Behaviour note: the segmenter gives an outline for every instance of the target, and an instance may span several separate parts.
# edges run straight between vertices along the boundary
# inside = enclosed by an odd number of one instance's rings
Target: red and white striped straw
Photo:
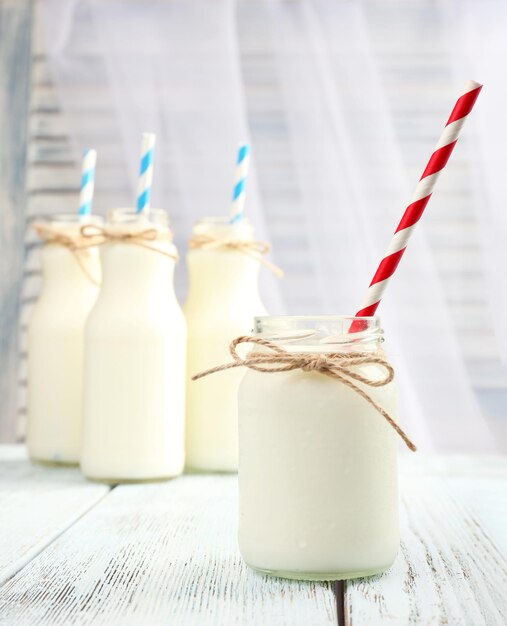
[[[417,223],[420,219],[429,201],[437,181],[449,158],[458,140],[462,128],[475,103],[483,86],[470,80],[456,103],[443,131],[414,192],[411,203],[407,207],[384,256],[371,282],[360,309],[356,314],[356,317],[374,316],[390,279],[394,273],[404,253],[411,235]],[[350,332],[363,330],[361,322],[351,324]]]

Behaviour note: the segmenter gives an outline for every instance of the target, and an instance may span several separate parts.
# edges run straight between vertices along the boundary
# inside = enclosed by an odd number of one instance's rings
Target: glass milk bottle
[[[131,482],[163,479],[180,475],[184,462],[184,403],[186,336],[185,321],[173,290],[173,275],[177,254],[168,225],[167,213],[162,210],[151,209],[146,216],[127,209],[112,210],[105,231],[106,242],[101,247],[103,278],[100,294],[87,322],[85,336],[84,418],[81,469],[87,478],[107,482]]]
[[[81,218],[77,215],[55,215],[34,223],[34,228],[46,242],[41,252],[42,286],[40,295],[32,310],[28,325],[28,420],[27,445],[30,457],[36,461],[58,464],[78,464],[81,445],[83,350],[85,321],[97,297],[100,277],[100,263],[97,249],[91,246],[78,250],[72,248],[84,243],[80,235],[80,228],[85,223],[101,224],[100,218],[94,217]]]
[[[237,336],[251,333],[254,316],[266,314],[258,290],[259,258],[238,249],[227,247],[227,242],[254,242],[254,232],[250,223],[245,217],[231,225],[226,218],[209,218],[196,223],[187,259],[190,287],[184,310],[188,326],[188,363],[186,425],[186,466],[203,471],[237,471],[238,458],[237,429],[237,391],[243,372],[239,370],[226,371],[219,377],[209,377],[193,383],[190,379],[192,375],[224,361],[228,356],[229,343]],[[200,241],[212,243],[200,246]]]
[[[352,335],[347,332],[353,318],[327,317],[267,317],[256,320],[256,336],[272,341],[272,347],[253,346],[254,352],[273,357],[280,347],[300,363],[290,372],[263,372],[247,369],[239,390],[239,494],[240,498],[239,545],[245,561],[254,569],[283,577],[313,580],[347,579],[374,574],[385,570],[393,563],[399,547],[397,450],[399,437],[394,428],[379,411],[355,390],[333,375],[321,373],[322,359],[331,359],[340,366],[357,351],[365,356],[361,365],[345,365],[354,373],[374,381],[389,381],[389,367],[375,361],[386,359],[381,350],[382,332],[377,318],[362,318],[364,331]],[[394,382],[372,387],[346,375],[346,379],[355,384],[396,421],[397,391]],[[265,367],[280,366],[277,361]]]

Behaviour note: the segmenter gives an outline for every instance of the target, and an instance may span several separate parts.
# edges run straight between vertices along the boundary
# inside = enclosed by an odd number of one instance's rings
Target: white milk
[[[188,327],[188,366],[186,428],[186,462],[190,468],[207,471],[237,471],[238,456],[237,431],[237,391],[244,372],[240,370],[229,370],[218,376],[211,376],[192,382],[189,378],[194,374],[230,360],[229,344],[237,336],[251,333],[254,316],[266,314],[258,290],[259,261],[240,251],[218,247],[214,249],[194,249],[189,252],[187,260],[189,270],[190,290],[184,309]],[[194,229],[194,236],[208,235],[225,240],[253,240],[253,230],[246,218],[232,225],[228,224],[226,219],[217,218],[200,221]]]
[[[97,297],[100,277],[100,265],[98,251],[94,248],[73,252],[66,246],[55,243],[46,243],[41,251],[42,288],[39,298],[33,308],[28,325],[28,421],[27,444],[30,457],[35,460],[52,463],[75,464],[79,462],[81,443],[83,355],[84,327],[87,316]],[[59,215],[41,222],[56,234],[74,238],[79,236],[80,224],[76,215]],[[100,223],[100,218],[87,218],[88,223]]]
[[[244,559],[253,568],[284,577],[315,580],[346,579],[382,572],[393,563],[399,546],[397,453],[398,435],[380,414],[358,394],[343,384],[317,372],[261,373],[248,369],[239,392],[239,444],[240,448],[239,481],[240,502],[239,545]],[[281,344],[287,350],[316,352],[350,350],[352,346],[327,345],[319,342],[327,335],[346,332],[345,325],[336,318],[265,318],[257,321],[257,327],[268,339],[279,331],[304,328],[316,331],[314,337]],[[361,387],[395,419],[397,411],[397,390],[392,382],[381,388]],[[361,366],[361,372],[372,377],[384,377],[378,365]],[[375,342],[355,345],[356,350],[376,350]],[[378,324],[376,318],[370,318],[372,329]]]
[[[112,210],[107,229],[116,234],[157,228],[158,236],[167,240],[132,242],[114,241],[101,246],[103,281],[99,297],[88,319],[85,336],[84,423],[81,468],[87,478],[111,482],[154,480],[180,475],[184,461],[184,401],[186,334],[184,318],[175,296],[173,286],[174,259],[143,246],[152,244],[167,254],[176,255],[176,248],[170,243],[166,212],[152,209],[148,218],[136,216],[132,210]]]

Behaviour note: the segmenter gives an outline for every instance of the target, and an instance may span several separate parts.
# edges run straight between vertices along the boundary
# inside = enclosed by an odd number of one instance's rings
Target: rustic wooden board
[[[0,589],[0,623],[56,626],[61,624],[126,625],[234,625],[298,626],[337,624],[334,596],[331,585],[286,581],[268,578],[250,571],[241,560],[236,543],[237,506],[236,495],[236,478],[232,476],[185,476],[169,483],[118,487],[5,585]]]
[[[14,575],[108,493],[108,486],[87,483],[81,476],[77,468],[50,468],[29,464],[22,446],[0,446],[0,585]]]
[[[347,582],[345,594],[345,622],[350,625],[388,623],[392,626],[401,626],[445,624],[479,626],[504,626],[507,622],[507,462],[504,458],[474,459],[463,457],[422,459],[407,460],[402,478],[402,543],[399,557],[390,571],[380,576]]]
[[[51,470],[29,466],[16,447],[0,447],[0,511],[9,515],[0,515],[0,558],[4,559],[13,545],[20,546],[14,571],[23,568],[0,588],[0,624],[32,626],[78,624],[136,625],[141,624],[209,625],[236,624],[291,625],[336,624],[338,619],[332,585],[291,582],[255,574],[242,563],[236,544],[236,479],[232,476],[187,476],[168,483],[118,487],[108,493],[105,487],[84,482],[73,470]],[[441,624],[503,626],[507,621],[507,523],[507,458],[431,457],[413,455],[402,460],[402,547],[395,565],[387,574],[346,583],[343,618],[346,625],[373,626],[382,623],[408,626]]]

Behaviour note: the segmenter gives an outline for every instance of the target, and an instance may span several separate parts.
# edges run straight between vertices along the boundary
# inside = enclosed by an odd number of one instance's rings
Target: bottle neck
[[[267,340],[289,352],[328,353],[373,352],[380,351],[383,341],[383,332],[378,318],[374,317],[364,318],[359,318],[344,316],[321,316],[315,317],[293,316],[280,316],[278,317],[259,317],[255,319],[255,335]],[[358,327],[358,321],[362,330],[358,332],[353,332],[354,326]]]
[[[259,301],[258,283],[260,264],[258,260],[239,251],[218,249],[214,250],[193,250],[188,253],[187,262],[189,273],[189,300],[217,301],[242,299],[249,301]]]
[[[85,251],[72,251],[68,247],[57,244],[45,244],[41,252],[41,264],[43,285],[42,290],[42,295],[62,295],[67,298],[79,297],[80,293],[86,294],[91,291],[97,292],[100,281],[100,262],[98,250],[94,248],[89,248]]]
[[[172,285],[175,265],[175,260],[161,252],[145,248],[139,244],[115,242],[106,244],[101,247],[101,255],[103,279],[102,284],[102,291],[110,290],[116,293],[123,292],[130,293],[134,288],[137,292],[141,291],[147,293],[155,290],[161,294],[170,290]],[[171,243],[171,248],[163,251],[169,253],[174,248]]]
[[[137,299],[154,296],[160,298],[171,294],[171,289],[177,252],[172,240],[167,213],[160,209],[152,209],[147,213],[138,213],[131,208],[110,209],[103,234],[104,241],[101,247],[101,255],[103,278],[101,294],[102,300],[108,296]]]
[[[189,293],[186,307],[194,305],[209,309],[212,302],[214,309],[222,310],[228,307],[236,308],[237,302],[242,302],[245,308],[256,310],[263,310],[258,290],[258,280],[260,263],[256,256],[257,252],[246,246],[242,249],[240,244],[254,242],[254,231],[247,217],[232,224],[226,217],[215,217],[201,220],[195,225],[187,259],[189,274]]]

